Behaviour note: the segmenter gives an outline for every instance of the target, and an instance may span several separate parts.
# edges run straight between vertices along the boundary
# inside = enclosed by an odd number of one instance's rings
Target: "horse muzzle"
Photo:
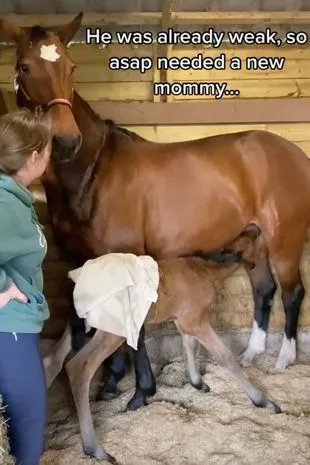
[[[52,152],[52,156],[56,162],[60,163],[74,160],[81,147],[82,143],[82,136],[80,133],[77,137],[73,138],[68,138],[61,136],[53,136]]]

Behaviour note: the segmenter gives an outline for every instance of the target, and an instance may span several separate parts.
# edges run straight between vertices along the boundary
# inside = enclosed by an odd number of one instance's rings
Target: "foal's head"
[[[82,13],[80,13],[73,21],[66,25],[54,27],[52,32],[39,26],[34,26],[28,29],[19,26],[12,22],[0,18],[0,30],[7,39],[15,41],[16,47],[16,88],[18,105],[27,107],[33,111],[42,110],[50,120],[51,128],[55,144],[61,147],[64,154],[76,154],[81,144],[81,134],[73,115],[72,110],[73,86],[73,73],[75,66],[67,54],[66,47],[81,25]]]

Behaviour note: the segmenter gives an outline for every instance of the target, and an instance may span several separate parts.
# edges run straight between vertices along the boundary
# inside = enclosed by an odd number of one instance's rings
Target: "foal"
[[[198,343],[202,344],[215,358],[218,363],[228,369],[255,406],[268,409],[278,414],[282,411],[276,404],[269,400],[247,380],[233,354],[221,341],[209,323],[208,311],[211,304],[215,302],[217,292],[224,279],[231,275],[239,266],[238,261],[246,262],[248,266],[254,262],[254,255],[255,251],[253,237],[245,231],[231,246],[231,260],[235,258],[235,263],[227,264],[220,264],[198,257],[182,257],[158,261],[160,277],[158,291],[158,300],[151,307],[146,320],[148,324],[157,324],[170,320],[174,321],[179,331],[183,336],[189,362],[191,382],[198,387],[202,385],[202,380],[195,359],[195,351]],[[66,369],[70,382],[77,411],[84,453],[89,457],[108,460],[112,463],[117,463],[114,458],[109,455],[97,441],[91,416],[89,397],[89,391],[90,381],[101,363],[123,344],[124,338],[97,329],[92,339],[66,364]]]

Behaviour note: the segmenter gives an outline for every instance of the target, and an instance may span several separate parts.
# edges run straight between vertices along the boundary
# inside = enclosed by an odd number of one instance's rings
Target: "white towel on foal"
[[[75,308],[79,318],[85,318],[89,326],[124,337],[129,345],[136,349],[140,330],[151,306],[158,298],[159,275],[157,262],[151,256],[138,256],[127,253],[111,253],[88,261],[80,268],[70,271],[67,276],[75,282],[73,294]]]

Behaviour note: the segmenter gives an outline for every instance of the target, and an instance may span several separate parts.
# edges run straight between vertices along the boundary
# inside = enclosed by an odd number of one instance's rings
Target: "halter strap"
[[[48,109],[54,105],[58,104],[62,104],[67,105],[72,109],[72,104],[69,100],[62,98],[56,98],[47,103],[47,109]]]
[[[63,98],[55,98],[50,101],[46,104],[42,105],[36,105],[35,110],[36,113],[44,113],[43,108],[44,107],[46,107],[46,111],[47,111],[53,106],[58,104],[61,105],[67,105],[72,111],[72,103],[74,90],[72,87],[72,92],[71,101],[67,99]],[[14,80],[14,87],[16,94],[19,88],[29,102],[33,101],[26,90],[22,84],[22,83],[18,82],[18,75],[15,75]]]

